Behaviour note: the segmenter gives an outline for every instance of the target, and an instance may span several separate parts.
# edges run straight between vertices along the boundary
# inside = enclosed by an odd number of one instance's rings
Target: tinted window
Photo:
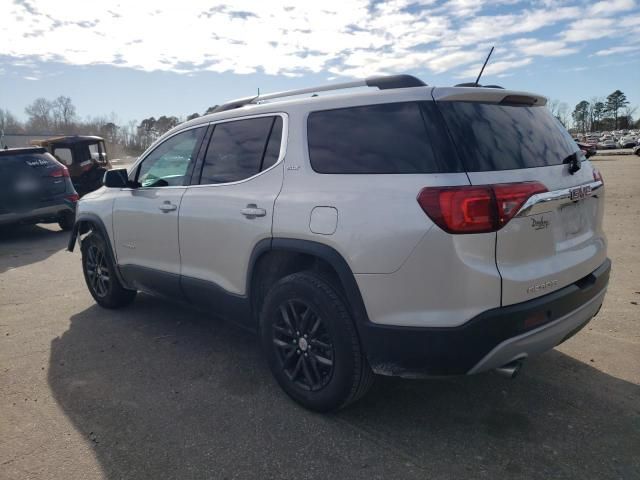
[[[483,171],[517,169],[561,164],[570,155],[580,150],[568,133],[551,114],[547,108],[514,106],[465,102],[440,102],[438,105],[445,119],[459,153],[468,171]]]
[[[418,102],[374,105],[314,112],[308,117],[308,137],[309,153],[312,167],[316,172],[341,174],[426,173],[455,172],[461,170],[451,146],[437,109],[431,101],[420,105]]]
[[[263,158],[270,146],[272,151],[268,160],[272,161],[273,150],[279,149],[279,137],[276,145],[269,145],[269,135],[272,130],[276,130],[274,123],[275,117],[260,117],[217,124],[214,129],[204,162],[200,184],[212,184],[233,182],[248,178],[258,173],[262,169]],[[276,135],[272,135],[275,143]]]
[[[262,164],[262,171],[270,167],[276,163],[279,157],[282,134],[282,117],[275,117],[273,125]]]
[[[194,161],[206,127],[191,129],[177,134],[166,140],[157,147],[144,159],[139,168],[137,181],[144,187],[180,186],[185,185],[190,175],[190,169]]]

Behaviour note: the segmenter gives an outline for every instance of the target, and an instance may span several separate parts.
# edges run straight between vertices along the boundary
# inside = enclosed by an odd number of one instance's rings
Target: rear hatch
[[[67,188],[66,181],[68,174],[67,169],[48,153],[23,153],[12,155],[6,151],[0,158],[0,187],[3,193],[2,208],[5,212],[18,212],[40,207],[41,202],[46,202],[65,193]]]
[[[533,195],[522,205],[518,205],[517,212],[496,234],[496,264],[502,279],[502,305],[508,305],[532,299],[584,279],[606,260],[606,240],[602,228],[604,190],[599,173],[584,156],[572,138],[546,108],[544,98],[525,93],[483,88],[435,88],[433,93],[472,185],[490,185],[538,181],[544,191]]]

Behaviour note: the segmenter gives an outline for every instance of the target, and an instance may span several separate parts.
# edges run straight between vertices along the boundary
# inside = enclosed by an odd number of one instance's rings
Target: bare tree
[[[29,116],[28,123],[30,128],[41,133],[47,132],[52,127],[52,118],[51,114],[53,106],[51,102],[41,96],[40,98],[35,99],[33,103],[29,105],[25,108],[25,113]]]
[[[24,128],[16,118],[10,111],[6,110],[0,109],[0,132],[7,134],[24,133]]]
[[[66,130],[74,122],[76,115],[76,109],[72,102],[71,98],[61,95],[52,102],[52,107],[53,117],[56,127]]]

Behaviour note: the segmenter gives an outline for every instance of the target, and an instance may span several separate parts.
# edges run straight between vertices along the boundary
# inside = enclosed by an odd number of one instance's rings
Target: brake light
[[[51,177],[57,178],[66,177],[70,177],[67,167],[61,165],[60,167],[53,171],[48,175]]]
[[[75,203],[79,200],[79,196],[76,192],[76,194],[72,194],[65,197],[67,200],[73,203]]]
[[[544,185],[538,182],[523,182],[518,183],[472,186],[438,187],[426,187],[418,194],[417,201],[425,213],[441,228],[447,232],[457,234],[484,233],[496,231],[503,227],[518,211],[528,198],[535,194],[548,191]]]

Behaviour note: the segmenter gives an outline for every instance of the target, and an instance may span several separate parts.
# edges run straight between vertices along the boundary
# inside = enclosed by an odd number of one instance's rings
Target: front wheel
[[[91,294],[97,303],[103,307],[112,309],[122,307],[131,303],[134,299],[137,292],[134,290],[125,289],[119,281],[115,271],[115,267],[111,261],[107,251],[107,245],[101,235],[93,231],[89,236],[82,240],[81,244],[83,272],[87,286]]]
[[[279,384],[290,397],[308,409],[323,412],[336,410],[356,401],[366,393],[372,384],[374,376],[362,351],[355,327],[347,306],[333,287],[322,278],[310,272],[291,274],[277,282],[267,295],[261,314],[261,340],[272,372]]]

